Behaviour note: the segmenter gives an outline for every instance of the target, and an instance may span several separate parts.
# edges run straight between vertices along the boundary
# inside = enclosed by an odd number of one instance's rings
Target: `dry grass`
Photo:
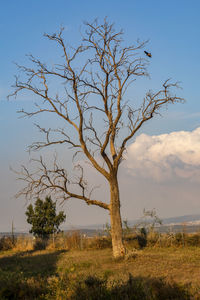
[[[156,286],[161,283],[160,278],[164,278],[163,289],[171,291],[173,286],[168,287],[166,284],[177,284],[180,286],[188,285],[189,291],[196,294],[196,298],[182,298],[185,299],[200,299],[200,291],[199,287],[200,277],[200,248],[194,247],[189,248],[148,248],[138,251],[136,257],[126,260],[117,261],[112,258],[112,253],[111,249],[94,250],[86,250],[56,251],[51,250],[16,252],[6,252],[0,253],[0,286],[4,287],[8,291],[17,290],[18,292],[16,299],[68,299],[69,295],[69,290],[65,287],[71,282],[75,283],[86,278],[92,278],[93,281],[99,278],[106,281],[108,286],[113,287],[113,282],[128,282],[130,275],[138,280],[146,281],[148,286],[153,283]],[[19,290],[23,290],[24,295],[20,298],[19,294]],[[3,298],[0,287],[0,299],[10,299],[12,298]],[[31,294],[36,296],[30,298],[27,295]],[[104,285],[105,281],[97,282]],[[58,291],[53,296],[52,292]],[[40,295],[48,295],[47,298]],[[106,299],[116,299],[111,297]],[[170,298],[173,299],[182,299],[180,298]],[[126,298],[129,299],[137,299],[135,298]],[[52,298],[50,298],[50,294],[52,294]]]
[[[60,235],[54,241],[54,243],[49,243],[47,250],[33,251],[33,240],[25,238],[18,238],[15,243],[15,249],[0,252],[0,299],[82,299],[87,298],[96,300],[95,295],[100,293],[101,297],[96,299],[123,299],[125,294],[128,299],[196,299],[200,299],[200,247],[184,247],[180,246],[168,247],[158,247],[158,243],[154,244],[154,247],[147,247],[139,250],[127,259],[117,261],[113,259],[109,240],[99,237],[92,239],[82,239],[79,232],[74,232],[67,235]],[[131,251],[136,240],[126,242],[127,248]],[[127,295],[136,293],[139,288],[143,293],[133,297]],[[187,296],[184,291],[189,291],[192,296]],[[108,247],[105,249],[100,249],[103,247]]]
[[[192,283],[195,285],[199,284],[200,280],[200,248],[147,248],[138,252],[136,257],[129,260],[124,260],[116,262],[112,257],[112,253],[110,249],[98,250],[90,250],[68,252],[61,255],[57,265],[59,272],[65,272],[74,273],[82,275],[91,275],[96,274],[101,276],[107,273],[113,279],[127,279],[130,273],[135,277],[138,276],[144,276],[157,278],[162,277],[166,278],[182,284]]]
[[[32,237],[22,236],[18,236],[20,237],[17,237],[15,242],[14,245],[13,250],[18,251],[28,251],[33,250],[33,247],[34,241]]]

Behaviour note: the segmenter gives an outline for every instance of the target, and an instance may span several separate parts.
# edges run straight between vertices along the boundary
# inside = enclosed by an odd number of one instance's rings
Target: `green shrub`
[[[147,243],[147,231],[145,227],[142,227],[140,230],[140,234],[138,234],[137,239],[138,239],[138,243],[140,247],[141,248],[142,248],[146,247]]]
[[[65,221],[66,217],[66,216],[63,211],[60,211],[57,215],[56,208],[56,202],[53,202],[51,198],[47,196],[44,201],[38,198],[35,202],[34,207],[31,203],[27,208],[26,214],[27,218],[27,222],[32,225],[31,230],[28,232],[32,233],[36,237],[37,237],[44,239],[48,239],[52,233],[53,234],[60,232],[59,226]]]
[[[146,247],[147,243],[147,232],[145,228],[143,228],[145,227],[141,228],[138,234],[133,234],[125,237],[124,239],[128,244],[130,246],[133,248],[137,249],[141,249],[145,247]]]

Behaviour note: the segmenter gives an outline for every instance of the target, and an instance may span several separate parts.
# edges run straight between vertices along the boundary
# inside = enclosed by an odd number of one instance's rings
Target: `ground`
[[[165,293],[169,294],[176,289],[177,297],[162,299],[195,299],[200,299],[200,247],[195,247],[177,248],[173,247],[165,248],[150,248],[148,247],[143,250],[139,250],[135,256],[125,260],[119,260],[117,261],[112,258],[112,253],[111,249],[94,250],[50,250],[17,252],[13,251],[0,252],[0,299],[32,299],[61,299],[84,299],[79,297],[74,292],[80,290],[82,294],[86,293],[85,288],[82,283],[77,288],[77,282],[82,282],[83,279],[90,278],[89,285],[94,285],[94,278],[101,281],[98,285],[103,283],[107,297],[96,299],[122,299],[109,296],[117,291],[111,293],[109,289],[118,283],[127,282],[130,278],[144,280],[148,286],[152,285],[161,288],[160,284],[162,283],[162,290],[166,290]],[[179,295],[179,288],[182,289],[183,287],[189,291],[191,296],[184,296]],[[139,296],[135,298],[131,296],[125,299],[143,299]],[[87,299],[95,299],[94,295]],[[91,293],[91,286],[88,293]],[[119,295],[122,290],[118,290]],[[156,299],[161,299],[159,295]]]

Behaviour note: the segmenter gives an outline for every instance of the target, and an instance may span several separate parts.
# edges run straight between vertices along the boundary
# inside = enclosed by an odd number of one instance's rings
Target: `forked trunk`
[[[122,237],[122,224],[120,212],[120,201],[118,183],[117,179],[115,176],[110,183],[110,208],[111,228],[111,234],[112,240],[113,256],[116,258],[124,257],[125,253],[125,248],[123,244]]]

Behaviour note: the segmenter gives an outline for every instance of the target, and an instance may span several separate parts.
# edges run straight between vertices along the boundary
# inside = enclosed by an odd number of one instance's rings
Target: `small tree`
[[[48,239],[50,234],[56,233],[60,231],[59,227],[61,223],[65,222],[66,216],[63,211],[59,212],[57,216],[56,211],[56,202],[52,201],[51,197],[46,197],[44,201],[43,201],[38,198],[35,203],[35,208],[31,203],[28,207],[26,213],[27,218],[27,222],[33,226],[29,232],[35,234],[33,235],[44,239]]]

